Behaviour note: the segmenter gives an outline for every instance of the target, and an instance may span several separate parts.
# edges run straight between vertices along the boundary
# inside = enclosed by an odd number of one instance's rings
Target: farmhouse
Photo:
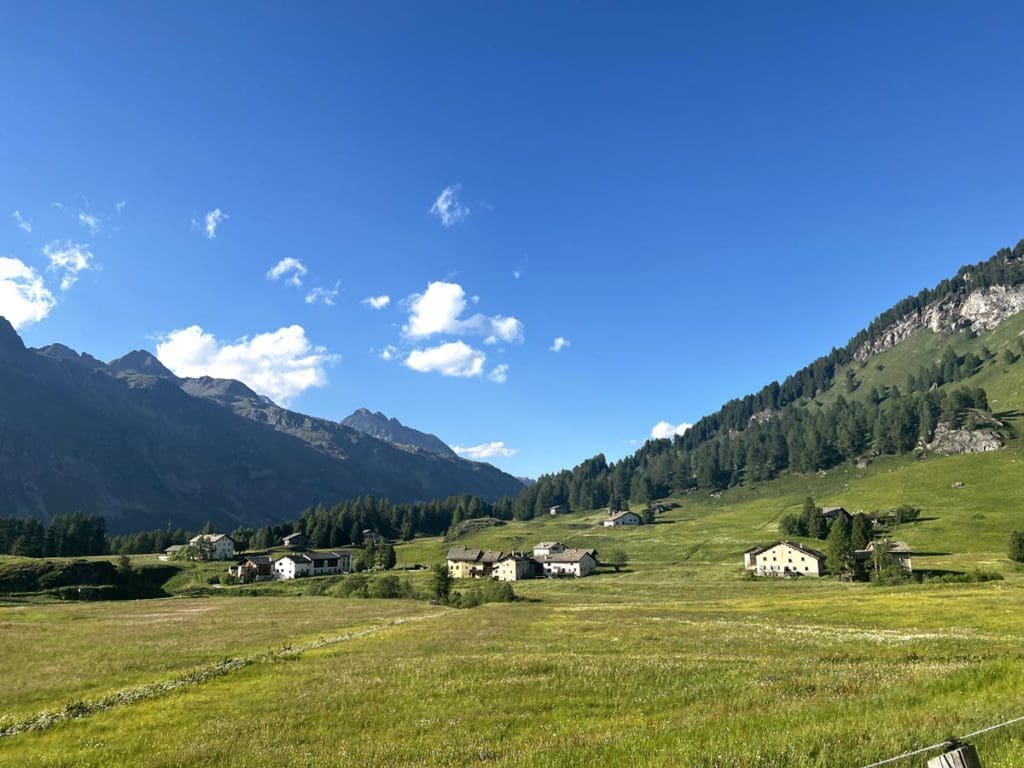
[[[290,554],[284,556],[273,562],[273,578],[284,580],[298,578],[304,576],[316,576],[346,573],[350,571],[352,562],[351,553],[345,550],[324,553],[312,551]]]
[[[842,519],[847,522],[850,522],[852,518],[851,514],[841,506],[827,506],[822,508],[821,515],[826,519],[833,522],[838,519]]]
[[[496,564],[504,557],[504,553],[458,548],[454,548],[448,551],[447,559],[449,572],[454,578],[491,578]]]
[[[858,560],[865,561],[871,561],[874,555],[877,545],[883,542],[888,545],[888,553],[895,562],[904,570],[909,573],[912,572],[912,557],[913,553],[907,542],[900,540],[882,540],[878,542],[874,540],[869,542],[864,550],[858,550],[853,554]]]
[[[266,580],[274,578],[272,558],[268,555],[253,555],[247,557],[228,569],[230,573],[234,575],[241,581],[245,583]]]
[[[549,512],[550,516],[555,516],[569,513],[569,510],[567,506],[563,504],[561,504],[550,507]]]
[[[158,559],[166,560],[179,555],[185,547],[185,545],[177,544],[167,547],[164,551],[164,555]]]
[[[768,546],[751,548],[744,553],[744,568],[756,576],[790,577],[797,576],[821,577],[825,571],[825,555],[817,550],[787,541],[781,541]]]
[[[386,538],[376,531],[371,529],[364,529],[362,533],[365,544],[380,545],[386,543]]]
[[[537,558],[564,551],[565,547],[559,542],[555,541],[553,542],[542,542],[535,546],[533,550],[534,557]]]
[[[534,564],[532,559],[520,553],[508,553],[501,556],[494,565],[492,571],[493,578],[499,581],[514,581],[532,578],[534,574]]]
[[[282,540],[283,546],[293,549],[301,549],[307,546],[308,540],[305,534],[297,532],[285,536]]]
[[[209,547],[209,559],[216,560],[226,560],[234,557],[234,542],[230,537],[225,534],[209,533],[211,534],[201,534],[194,537],[189,541],[189,545],[193,547],[201,547],[205,548]]]
[[[613,527],[630,525],[634,526],[642,524],[642,518],[637,514],[627,510],[612,513],[602,524],[606,527]]]
[[[556,553],[535,557],[536,561],[540,566],[544,575],[550,577],[584,577],[596,571],[598,564],[598,554],[596,550],[590,549],[564,549]]]

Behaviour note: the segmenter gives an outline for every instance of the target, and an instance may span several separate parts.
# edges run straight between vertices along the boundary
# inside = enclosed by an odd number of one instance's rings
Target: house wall
[[[448,560],[448,566],[450,575],[455,578],[469,578],[473,575],[472,571],[475,564],[470,562],[460,561],[454,561]]]
[[[755,574],[762,576],[775,576],[779,577],[797,574],[805,576],[820,577],[824,572],[824,564],[822,560],[806,553],[790,545],[783,543],[756,555]]]

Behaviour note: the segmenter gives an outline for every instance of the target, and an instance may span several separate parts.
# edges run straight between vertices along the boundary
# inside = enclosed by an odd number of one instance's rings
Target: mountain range
[[[462,459],[438,438],[409,428],[393,419],[361,409],[341,423],[286,410],[237,381],[209,378],[178,378],[149,352],[139,350],[107,363],[57,343],[38,349],[26,348],[8,320],[0,321],[0,513],[44,518],[74,510],[105,515],[111,532],[171,526],[196,527],[208,521],[221,528],[269,523],[294,518],[304,507],[370,494],[400,502],[422,501],[464,493],[492,499],[517,494],[524,484],[489,464]]]

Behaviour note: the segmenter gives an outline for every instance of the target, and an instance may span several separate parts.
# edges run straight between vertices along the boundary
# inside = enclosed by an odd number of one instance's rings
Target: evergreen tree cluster
[[[100,515],[87,515],[77,511],[71,514],[56,515],[47,526],[35,517],[22,518],[0,517],[0,553],[30,557],[64,557],[107,554],[106,520]]]

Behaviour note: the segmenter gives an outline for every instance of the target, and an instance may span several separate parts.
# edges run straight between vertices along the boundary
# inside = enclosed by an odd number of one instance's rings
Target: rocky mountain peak
[[[177,377],[168,369],[152,354],[144,350],[135,350],[107,364],[108,369],[116,373],[135,373],[149,375],[164,378],[176,379]]]
[[[341,421],[341,425],[384,441],[399,445],[410,446],[427,452],[449,457],[456,457],[454,451],[438,437],[403,425],[397,418],[390,418],[382,412],[372,412],[366,408],[360,408]]]
[[[24,351],[25,347],[20,337],[15,330],[12,324],[4,317],[0,315],[0,352],[5,350],[15,352]]]

